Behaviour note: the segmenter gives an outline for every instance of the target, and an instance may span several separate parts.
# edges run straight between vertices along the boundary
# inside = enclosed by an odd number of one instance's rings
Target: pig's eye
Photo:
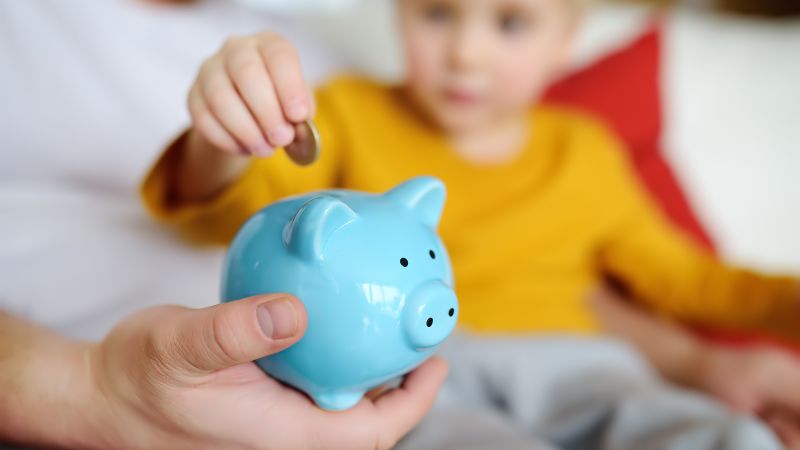
[[[400,263],[403,267],[407,267],[408,265],[408,260],[406,258],[402,258],[400,259]]]
[[[436,256],[433,250],[431,250],[433,249],[429,250],[429,255],[431,259],[435,259],[436,257]]]

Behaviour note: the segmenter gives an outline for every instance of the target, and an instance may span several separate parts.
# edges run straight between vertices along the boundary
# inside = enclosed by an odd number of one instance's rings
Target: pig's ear
[[[424,176],[411,179],[395,187],[384,194],[388,198],[397,203],[406,207],[414,212],[424,223],[432,228],[436,228],[440,220],[443,210],[446,192],[444,184],[438,179],[430,176]]]
[[[309,260],[321,260],[326,244],[334,233],[340,228],[355,220],[357,216],[355,212],[343,202],[337,198],[329,196],[320,196],[310,200],[303,205],[285,227],[283,233],[283,240],[288,249],[302,258]]]

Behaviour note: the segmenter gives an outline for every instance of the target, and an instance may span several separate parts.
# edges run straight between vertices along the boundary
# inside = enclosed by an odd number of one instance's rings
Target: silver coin
[[[316,161],[320,154],[320,138],[318,130],[311,120],[306,121],[295,125],[295,140],[284,148],[290,158],[297,164],[303,166],[309,165]]]

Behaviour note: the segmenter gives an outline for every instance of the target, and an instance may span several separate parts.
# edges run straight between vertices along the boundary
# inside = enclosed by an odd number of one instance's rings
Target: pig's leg
[[[366,391],[362,390],[357,390],[353,391],[331,391],[316,393],[312,393],[311,396],[315,403],[322,408],[327,410],[336,411],[348,409],[354,406],[362,399]]]

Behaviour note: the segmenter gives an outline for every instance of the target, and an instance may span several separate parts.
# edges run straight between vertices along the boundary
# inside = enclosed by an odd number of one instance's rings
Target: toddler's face
[[[407,86],[415,100],[423,110],[437,125],[450,132],[457,132],[479,127],[498,118],[517,113],[531,105],[562,68],[568,56],[575,17],[568,0],[400,0],[398,4],[407,62]]]

